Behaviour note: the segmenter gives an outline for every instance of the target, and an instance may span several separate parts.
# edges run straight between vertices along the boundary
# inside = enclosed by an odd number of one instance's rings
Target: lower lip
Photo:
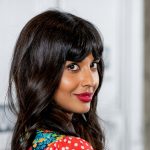
[[[86,96],[76,95],[76,96],[80,101],[84,102],[88,102],[92,101],[92,97],[88,96]]]

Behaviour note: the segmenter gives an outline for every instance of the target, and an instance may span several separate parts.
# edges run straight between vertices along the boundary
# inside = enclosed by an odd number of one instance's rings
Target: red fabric
[[[46,150],[93,150],[92,146],[87,142],[84,140],[80,138],[76,137],[72,137],[66,136],[66,137],[62,139],[55,142],[49,144],[47,148],[43,149]]]

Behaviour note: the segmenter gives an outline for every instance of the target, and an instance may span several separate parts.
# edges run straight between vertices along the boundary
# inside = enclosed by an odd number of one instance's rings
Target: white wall
[[[107,136],[108,149],[115,150],[143,150],[143,137],[142,133],[143,127],[142,123],[143,113],[143,104],[142,100],[143,92],[142,86],[143,82],[142,77],[143,79],[143,1],[141,0],[69,0],[25,0],[15,0],[11,1],[5,0],[1,0],[0,3],[0,65],[0,78],[1,82],[0,87],[0,104],[3,105],[7,84],[10,60],[15,42],[20,31],[27,21],[33,16],[49,8],[58,8],[78,15],[94,23],[101,31],[104,39],[105,49],[104,57],[106,66],[104,82],[99,97],[98,113],[104,121],[105,128]],[[5,145],[7,140],[5,139],[10,135],[8,131],[8,134],[0,134],[0,141]],[[5,149],[1,145],[1,150]]]
[[[7,130],[7,124],[12,126],[13,122],[11,121],[13,121],[8,115],[7,119],[5,116],[4,109],[1,107],[4,103],[8,80],[9,69],[10,67],[11,57],[16,40],[21,30],[27,21],[34,16],[42,11],[47,10],[45,9],[56,7],[56,6],[58,2],[54,0],[42,0],[44,1],[38,0],[12,0],[14,1],[6,0],[0,0],[0,82],[0,111],[0,129],[5,130]],[[0,150],[9,149],[9,144],[11,136],[11,132],[0,132]],[[7,143],[7,148],[6,146]]]

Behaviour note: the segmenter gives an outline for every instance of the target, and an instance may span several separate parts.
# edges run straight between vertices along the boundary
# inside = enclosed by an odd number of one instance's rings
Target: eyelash
[[[75,63],[72,63],[68,65],[67,68],[67,69],[75,72],[79,70],[80,69],[79,65]],[[90,66],[92,69],[97,69],[98,63],[99,62],[92,62]],[[92,66],[93,64],[97,65],[93,67]],[[75,67],[76,65],[76,68],[75,69],[71,67]]]
[[[79,67],[76,63],[72,63],[67,66],[68,70],[75,71],[79,70]],[[75,67],[73,66],[77,66],[77,69],[74,69],[70,67]]]
[[[92,67],[93,69],[97,69],[98,63],[99,62],[92,62],[91,66],[92,65],[95,64],[96,66],[97,67]]]

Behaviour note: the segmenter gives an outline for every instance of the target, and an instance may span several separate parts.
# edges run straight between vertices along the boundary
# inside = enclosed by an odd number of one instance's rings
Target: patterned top
[[[83,139],[78,137],[68,136],[62,135],[57,133],[53,131],[46,130],[42,131],[43,130],[37,130],[35,139],[34,140],[32,144],[32,147],[29,148],[29,150],[93,150],[92,146],[86,141]]]

